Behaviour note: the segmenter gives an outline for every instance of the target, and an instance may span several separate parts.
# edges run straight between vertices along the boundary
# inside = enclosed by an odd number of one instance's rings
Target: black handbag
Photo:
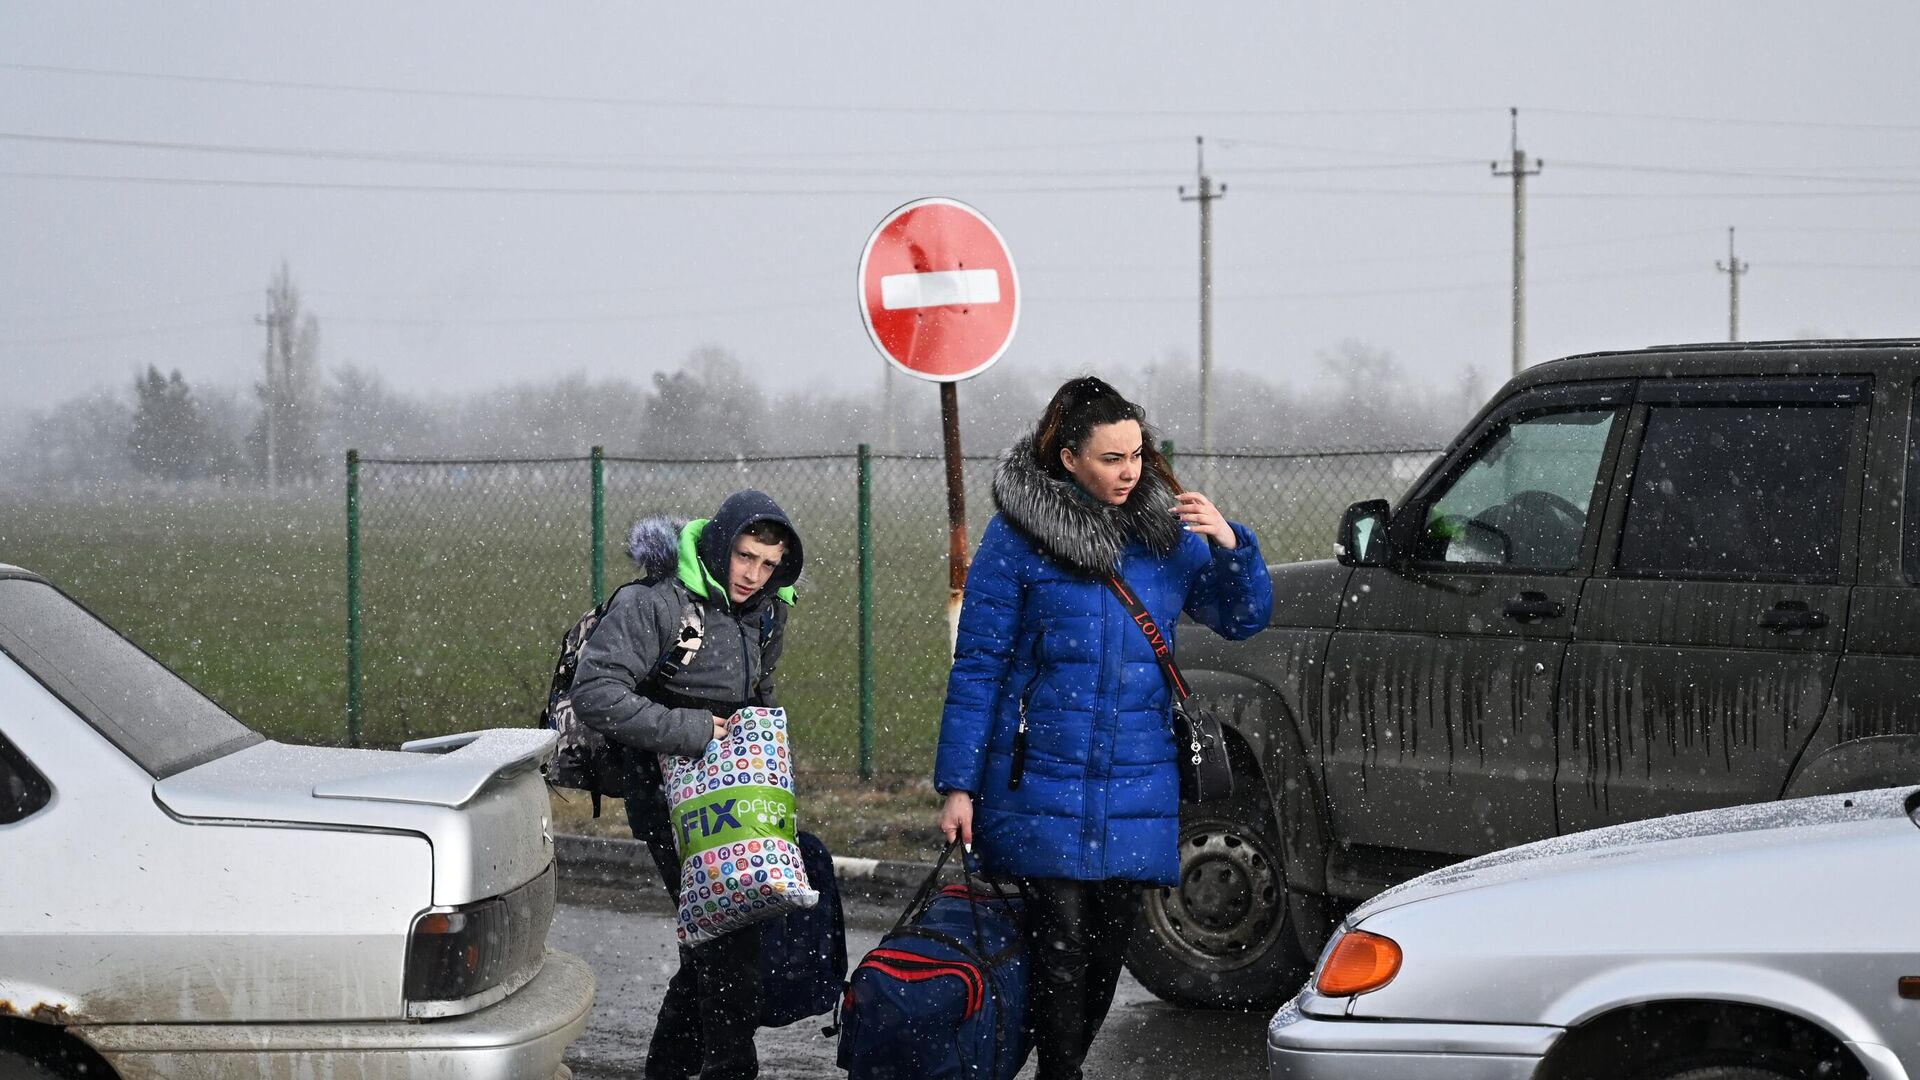
[[[1174,696],[1172,727],[1176,745],[1181,797],[1185,803],[1211,803],[1230,799],[1233,789],[1233,777],[1223,729],[1211,710],[1187,705],[1190,691],[1174,660],[1170,643],[1142,602],[1131,591],[1117,574],[1108,578],[1106,584],[1146,636]]]

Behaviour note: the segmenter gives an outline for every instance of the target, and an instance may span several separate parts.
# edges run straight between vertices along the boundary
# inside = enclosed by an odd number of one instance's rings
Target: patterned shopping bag
[[[699,945],[720,935],[818,902],[819,894],[809,885],[796,835],[793,777],[784,709],[745,708],[733,715],[726,737],[710,744],[703,759],[675,758],[667,785],[682,871],[677,937],[684,944]]]

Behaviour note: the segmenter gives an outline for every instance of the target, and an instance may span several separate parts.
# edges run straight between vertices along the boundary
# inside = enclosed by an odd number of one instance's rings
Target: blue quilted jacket
[[[1182,612],[1228,638],[1245,639],[1266,626],[1271,610],[1271,583],[1252,531],[1235,523],[1238,546],[1228,551],[1182,529],[1169,511],[1173,493],[1149,471],[1123,507],[1104,507],[1037,467],[1025,440],[1003,457],[993,485],[997,510],[970,565],[934,770],[937,788],[975,793],[974,845],[987,871],[1023,876],[1087,880],[1126,879],[1165,885],[1178,883],[1178,780],[1170,724],[1171,692],[1144,635],[1102,581],[1115,568],[1171,636]],[[1011,786],[1015,737],[1023,710],[1027,723],[1024,771],[1018,787]]]

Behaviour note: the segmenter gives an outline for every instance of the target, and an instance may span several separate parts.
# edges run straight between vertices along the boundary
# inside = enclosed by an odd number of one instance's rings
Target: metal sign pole
[[[950,633],[950,652],[957,648],[958,625],[969,561],[963,465],[961,451],[956,382],[942,382],[940,386],[949,525],[949,592],[947,611]]]

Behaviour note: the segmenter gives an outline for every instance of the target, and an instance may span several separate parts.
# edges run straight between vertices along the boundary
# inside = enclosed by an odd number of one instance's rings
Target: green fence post
[[[360,586],[360,458],[357,450],[349,449],[346,455],[347,490],[346,495],[347,555],[346,599],[347,609],[347,673],[346,706],[347,735],[349,746],[361,745],[362,722],[361,619]]]
[[[874,706],[873,638],[874,634],[873,603],[872,480],[871,448],[868,443],[858,445],[858,495],[857,499],[859,636],[858,645],[859,717],[859,776],[863,781],[873,778]]]
[[[1170,466],[1175,455],[1175,445],[1173,440],[1169,439],[1162,439],[1160,446],[1161,454],[1167,461]]]
[[[604,540],[605,532],[604,447],[596,445],[591,448],[591,565],[590,576],[593,604],[597,607],[604,599]]]

